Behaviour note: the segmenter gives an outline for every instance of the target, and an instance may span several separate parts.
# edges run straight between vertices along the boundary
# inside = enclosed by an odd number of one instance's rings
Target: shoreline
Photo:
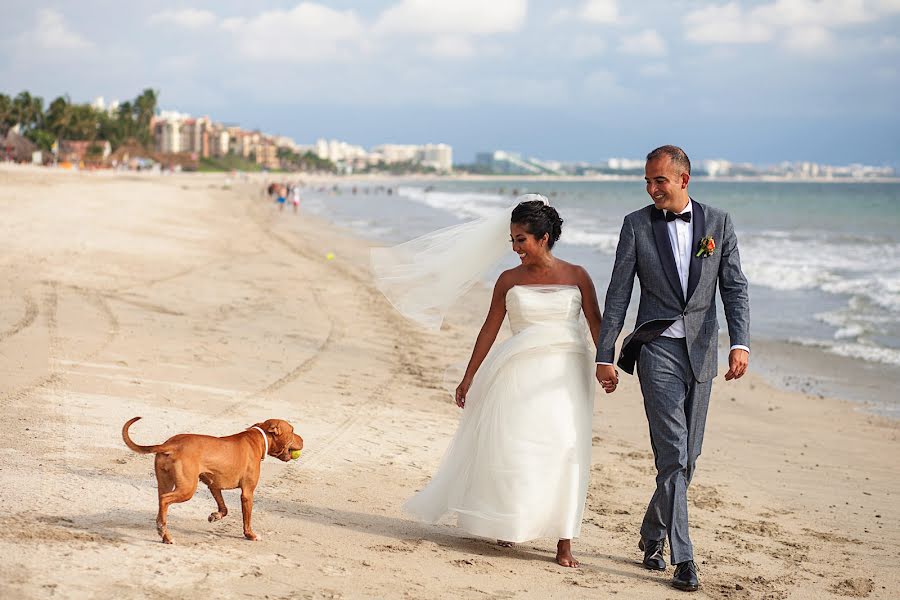
[[[11,597],[193,597],[202,585],[209,597],[412,598],[593,598],[615,591],[617,598],[675,597],[666,574],[642,570],[636,545],[640,519],[653,488],[653,462],[636,378],[624,377],[617,393],[595,398],[591,482],[581,535],[573,544],[580,569],[565,569],[554,564],[555,540],[536,540],[508,549],[468,536],[449,524],[419,524],[401,512],[404,500],[427,481],[448,445],[460,414],[441,384],[446,366],[466,360],[483,315],[488,292],[476,288],[453,309],[438,335],[422,333],[398,317],[372,285],[367,269],[369,243],[310,214],[274,211],[254,178],[235,181],[223,176],[77,177],[1,172],[0,205],[8,247],[0,268],[9,285],[0,299],[0,364],[6,385],[0,397],[5,417],[0,427],[0,500],[4,502],[0,594]],[[900,517],[893,508],[900,491],[893,460],[900,438],[900,423],[861,412],[845,401],[780,391],[753,374],[726,384],[719,376],[714,386],[704,448],[690,492],[692,534],[700,563],[701,595],[719,600],[821,597],[892,598],[900,594],[900,578],[891,560],[900,549]],[[137,414],[145,417],[130,432],[137,443],[157,443],[178,432],[230,435],[266,418],[287,418],[307,443],[301,460],[290,463],[265,460],[252,518],[260,543],[242,539],[238,493],[224,492],[231,514],[215,524],[206,522],[215,502],[202,486],[193,499],[170,509],[169,525],[177,545],[161,545],[154,528],[157,492],[151,457],[133,454],[120,442],[121,423]]]
[[[751,371],[755,370],[776,387],[783,390],[804,392],[816,396],[830,396],[846,400],[875,414],[900,419],[900,405],[891,402],[890,391],[900,385],[900,369],[891,364],[848,358],[815,345],[800,345],[794,341],[768,337],[758,332],[754,337],[755,356],[762,360],[751,358]],[[403,242],[392,234],[386,243],[382,231],[388,231],[378,219],[373,220],[369,212],[355,213],[346,204],[335,205],[335,198],[330,190],[323,191],[306,191],[305,199],[325,207],[332,205],[340,214],[339,218],[321,215],[330,225],[342,228],[346,235],[355,236],[374,244]],[[391,197],[382,195],[368,195],[368,191],[360,196],[372,202],[389,202]],[[602,303],[603,285],[602,272],[594,272]],[[727,334],[720,337],[720,348],[725,349],[728,345]],[[720,352],[720,364],[727,364],[727,352]],[[628,319],[622,335],[632,325]],[[373,231],[367,231],[367,224],[373,224]],[[770,329],[764,332],[772,336],[775,332]],[[633,319],[634,305],[628,318]],[[482,282],[490,289],[490,282]],[[724,321],[720,321],[724,332]]]
[[[314,173],[299,171],[254,171],[224,170],[220,171],[194,171],[173,173],[178,176],[224,176],[233,173],[243,176],[267,180],[276,179],[302,179],[341,182],[364,181],[436,181],[505,182],[514,181],[563,182],[644,182],[644,176],[637,174],[554,175],[550,174],[535,175],[515,174],[506,175],[498,174],[488,175],[461,173],[431,174],[350,173],[346,174]],[[705,183],[794,183],[851,184],[859,183],[900,184],[900,176],[890,177],[786,177],[765,175],[751,176],[711,176],[698,174],[691,176],[694,180]],[[170,176],[174,174],[146,171],[121,171],[113,169],[67,169],[49,166],[23,165],[0,162],[0,167],[13,170],[21,169],[49,170],[54,172],[107,174],[125,176],[129,175]]]

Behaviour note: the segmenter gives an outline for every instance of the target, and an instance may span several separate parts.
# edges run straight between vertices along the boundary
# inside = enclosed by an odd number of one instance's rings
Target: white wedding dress
[[[430,484],[406,503],[405,509],[422,520],[436,522],[447,513],[456,514],[458,526],[474,535],[517,543],[538,538],[569,539],[579,535],[589,479],[594,388],[594,355],[581,314],[581,293],[577,286],[517,286],[511,287],[506,296],[506,307],[513,336],[493,348],[473,379],[457,432]]]

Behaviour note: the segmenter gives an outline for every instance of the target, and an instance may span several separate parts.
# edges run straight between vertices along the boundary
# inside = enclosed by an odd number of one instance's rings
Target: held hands
[[[745,373],[748,367],[749,359],[749,353],[745,350],[738,348],[730,350],[729,357],[729,369],[725,376],[725,380],[728,381],[741,378]]]
[[[465,377],[456,389],[455,396],[457,406],[464,409],[467,394],[472,382],[471,378]]]
[[[596,377],[601,386],[607,394],[614,392],[618,383],[618,373],[613,365],[598,364],[596,368]]]

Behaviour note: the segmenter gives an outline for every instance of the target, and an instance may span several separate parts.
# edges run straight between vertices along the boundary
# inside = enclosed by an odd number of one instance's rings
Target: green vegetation
[[[364,169],[356,171],[359,173],[388,173],[392,175],[421,174],[433,174],[438,172],[434,167],[424,165],[411,161],[391,163],[386,163],[381,161],[373,165],[367,165]]]
[[[230,154],[221,157],[199,158],[198,171],[203,172],[213,172],[230,171],[234,170],[250,172],[258,172],[262,170],[262,166],[253,161],[237,155]]]
[[[44,99],[24,91],[13,97],[0,93],[0,135],[5,135],[8,130],[16,125],[20,125],[22,134],[44,150],[50,150],[54,142],[61,140],[84,141],[108,141],[114,150],[127,141],[133,141],[148,149],[154,141],[150,125],[157,106],[158,92],[146,88],[133,102],[123,102],[114,113],[97,110],[88,104],[73,104],[67,95],[53,100],[44,111]]]
[[[290,171],[300,171],[327,172],[331,173],[336,172],[336,165],[330,160],[321,158],[315,154],[308,151],[301,155],[294,152],[288,148],[279,148],[277,151],[277,156],[284,169]]]

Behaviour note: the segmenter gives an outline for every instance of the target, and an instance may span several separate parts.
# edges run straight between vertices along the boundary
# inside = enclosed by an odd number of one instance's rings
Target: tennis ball
[[[292,460],[295,460],[300,458],[302,450],[292,450],[291,452],[291,456]]]
[[[326,255],[326,259],[328,260],[332,260],[336,257],[335,256],[333,252],[328,252]]]

